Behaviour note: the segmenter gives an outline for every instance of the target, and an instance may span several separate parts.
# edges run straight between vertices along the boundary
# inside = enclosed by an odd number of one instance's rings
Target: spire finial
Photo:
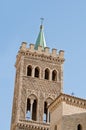
[[[40,29],[43,30],[43,24],[44,18],[40,18],[41,20],[41,22]]]
[[[43,25],[44,18],[40,18],[41,20],[41,25]]]
[[[39,35],[38,35],[35,46],[35,50],[38,50],[38,46],[42,46],[42,49],[43,51],[46,46],[46,43],[43,30],[43,24],[44,18],[40,18],[41,22]]]

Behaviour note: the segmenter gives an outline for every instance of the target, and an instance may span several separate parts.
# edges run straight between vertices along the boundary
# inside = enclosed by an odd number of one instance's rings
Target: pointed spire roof
[[[46,46],[46,43],[43,30],[43,26],[41,22],[40,28],[40,31],[37,38],[35,45],[35,50],[38,50],[38,46],[42,46],[43,51]]]

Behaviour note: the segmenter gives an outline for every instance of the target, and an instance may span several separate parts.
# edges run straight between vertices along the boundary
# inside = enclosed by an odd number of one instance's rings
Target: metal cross
[[[41,25],[43,25],[44,18],[40,18],[41,20]]]

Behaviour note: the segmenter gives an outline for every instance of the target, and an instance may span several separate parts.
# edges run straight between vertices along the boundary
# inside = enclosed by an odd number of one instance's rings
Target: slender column
[[[34,77],[34,66],[32,69],[32,77]]]
[[[32,121],[32,116],[33,104],[34,100],[32,98],[30,101],[31,106],[30,107],[30,111],[31,115],[30,118]]]
[[[52,71],[50,70],[49,80],[52,81]]]
[[[47,111],[47,123],[49,123],[49,108]]]

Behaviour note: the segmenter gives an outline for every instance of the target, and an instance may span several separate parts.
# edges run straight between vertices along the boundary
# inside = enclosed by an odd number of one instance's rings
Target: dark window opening
[[[55,125],[54,130],[57,130],[57,125]]]
[[[27,106],[26,115],[26,119],[28,119],[29,121],[30,117],[30,99],[27,99]]]
[[[45,72],[45,79],[49,80],[49,69],[46,69]]]
[[[27,76],[31,76],[32,74],[32,68],[33,67],[29,66],[27,68]]]
[[[57,80],[57,72],[54,70],[52,73],[52,80],[55,81]]]
[[[44,102],[44,114],[43,121],[46,122],[47,122],[47,104],[48,103]]]
[[[38,79],[39,75],[39,68],[37,66],[35,69],[35,77],[37,77]]]
[[[77,130],[82,130],[82,126],[80,124],[77,126]]]
[[[30,99],[29,98],[27,99],[26,119],[29,120],[31,119],[33,120],[36,121],[37,118],[37,101],[35,99],[32,106],[32,114],[31,114],[31,110],[30,110],[31,109],[31,103],[30,103]],[[33,115],[31,116],[31,115]]]

